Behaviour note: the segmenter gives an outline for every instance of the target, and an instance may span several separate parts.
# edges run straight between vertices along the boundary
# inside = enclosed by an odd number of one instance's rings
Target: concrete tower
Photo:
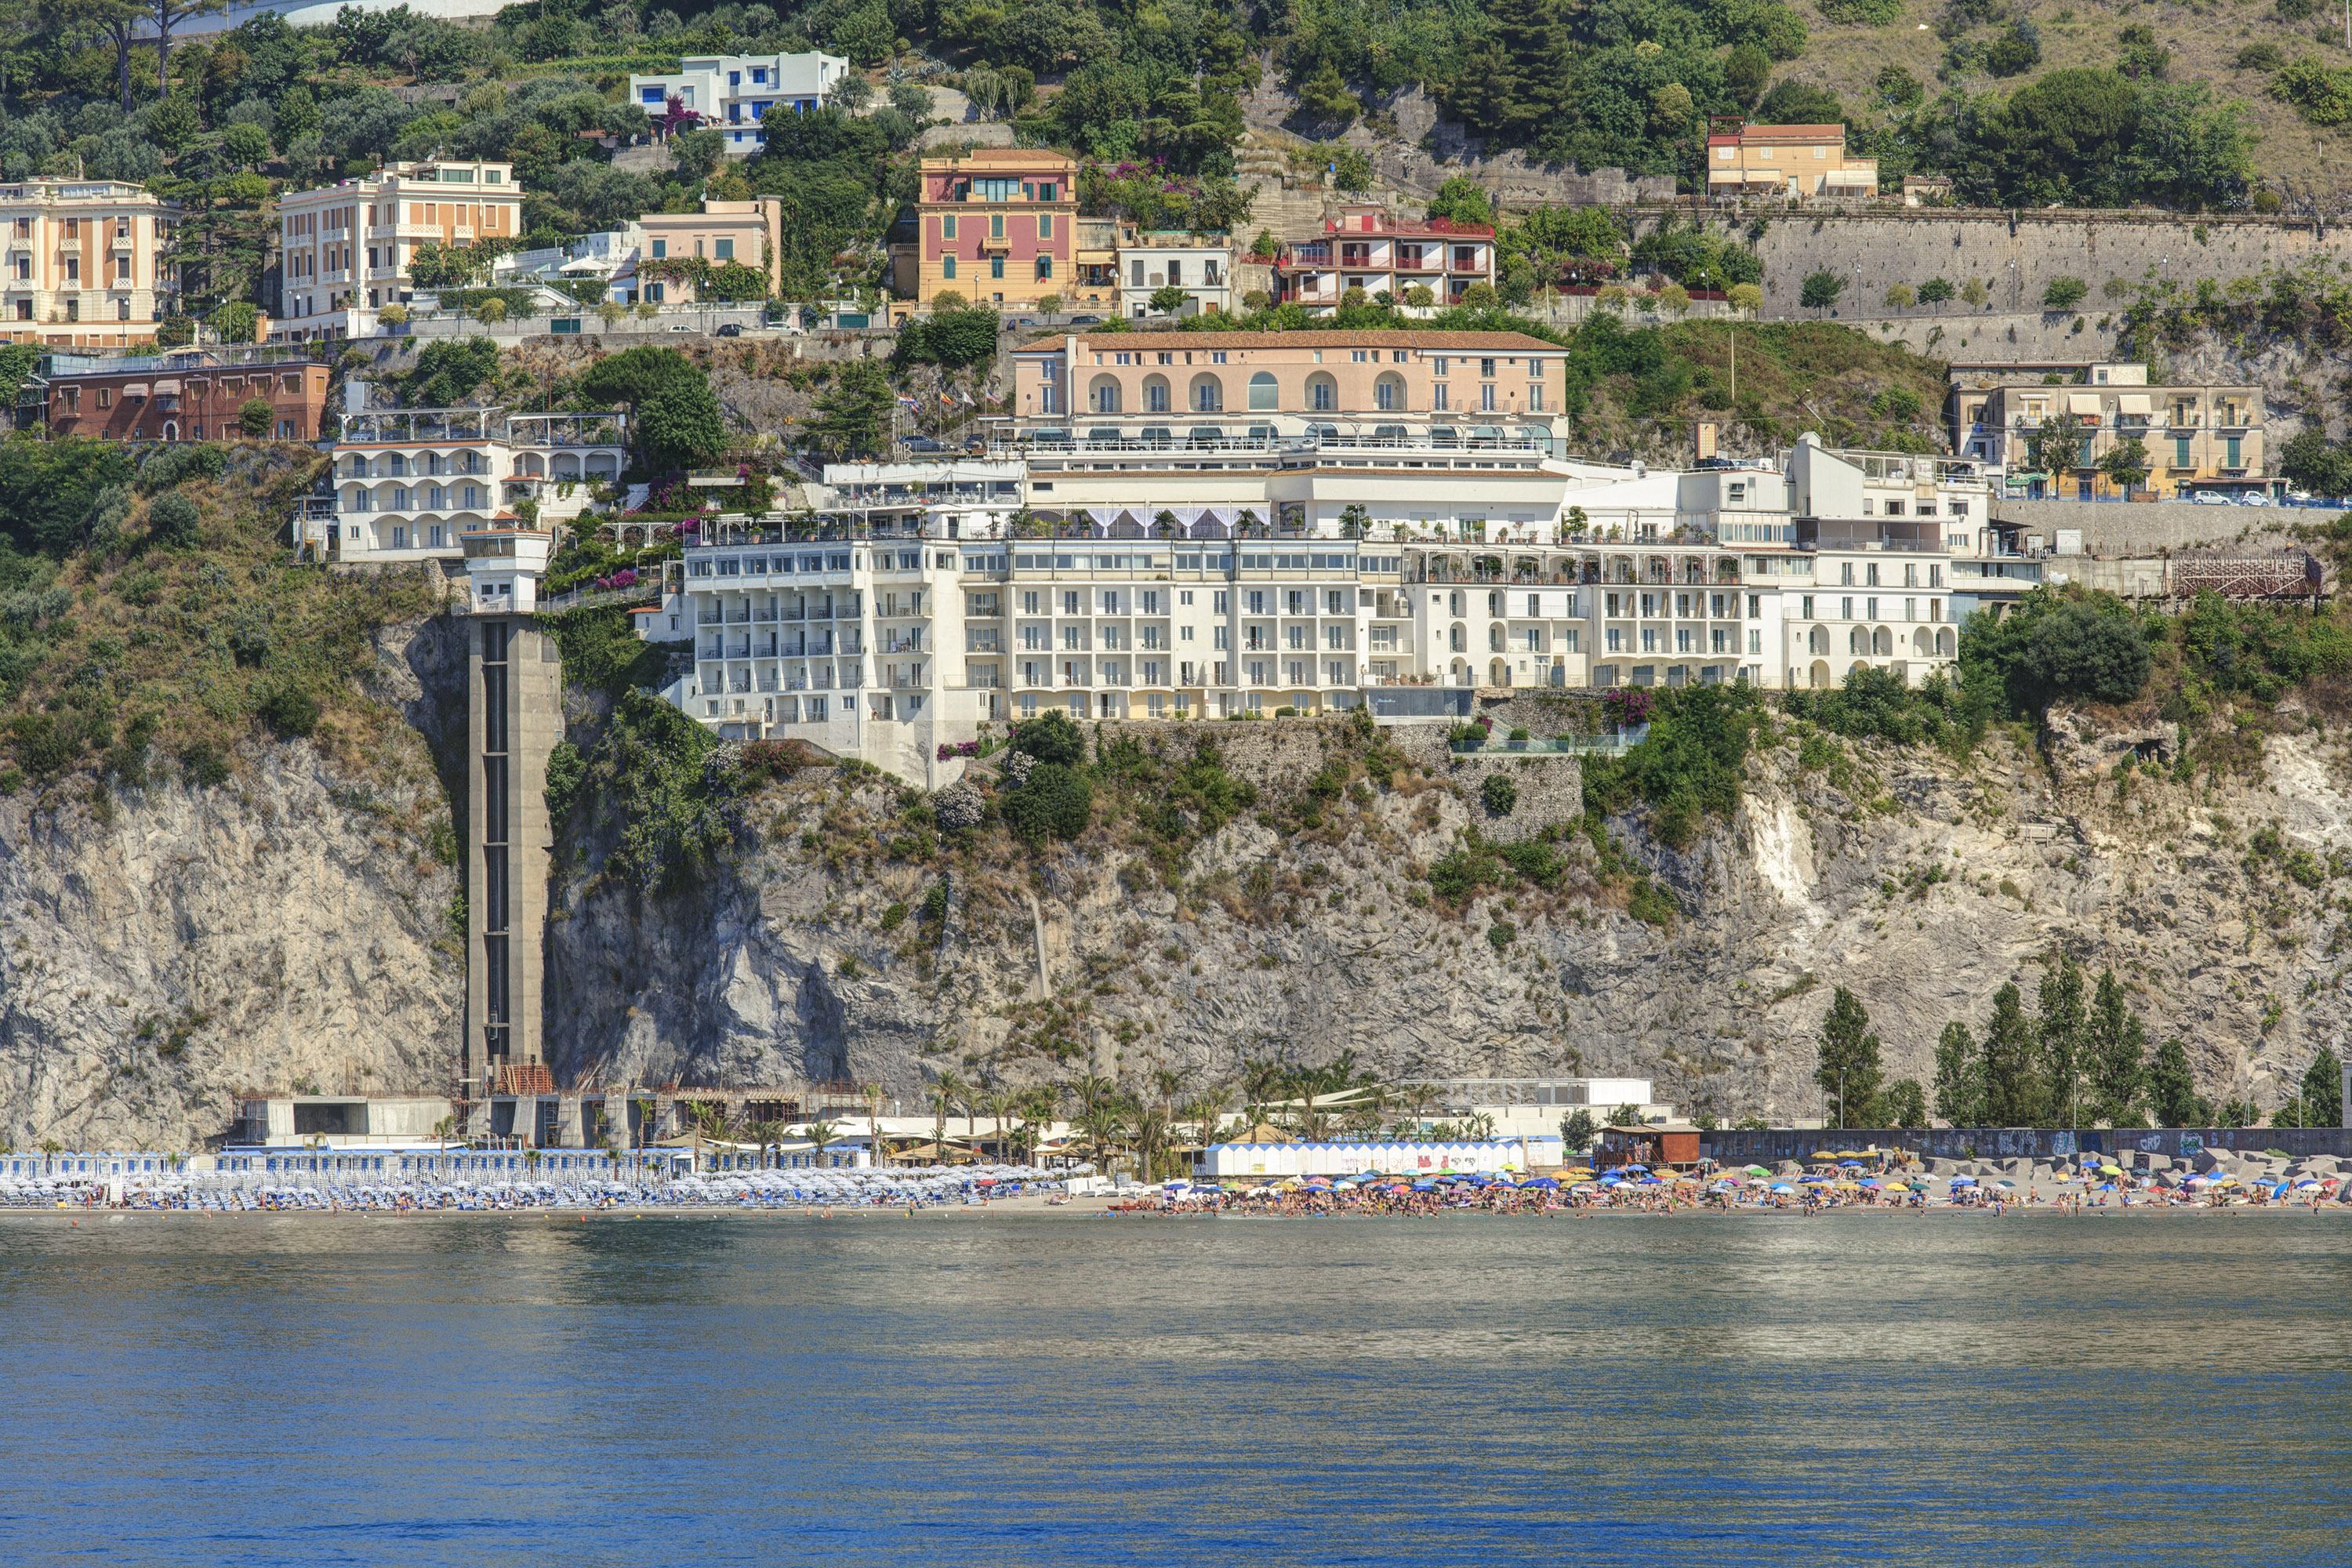
[[[542,1039],[543,942],[551,834],[544,794],[549,756],[562,731],[562,674],[558,648],[534,620],[538,586],[552,552],[551,533],[501,522],[461,536],[468,576],[467,1000],[463,1090],[487,1131],[488,1097],[552,1090]],[[532,1128],[496,1129],[530,1138]]]

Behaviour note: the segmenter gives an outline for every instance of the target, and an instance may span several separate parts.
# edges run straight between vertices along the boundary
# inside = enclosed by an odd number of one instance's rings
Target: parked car
[[[1081,327],[1100,324],[1103,319],[1097,315],[1087,314],[1074,316],[1069,319],[1068,325]]]
[[[929,454],[946,451],[944,444],[936,439],[923,437],[916,437],[906,440],[905,445],[909,452]]]
[[[726,338],[740,337],[745,330],[740,322],[725,322],[716,329],[716,336]]]

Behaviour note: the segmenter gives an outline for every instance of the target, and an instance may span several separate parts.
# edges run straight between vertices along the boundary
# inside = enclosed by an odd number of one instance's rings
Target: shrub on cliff
[[[2135,700],[2145,686],[2153,663],[2148,638],[2131,609],[2109,595],[2094,595],[2070,600],[2045,587],[2028,595],[2011,615],[1995,623],[1973,618],[1960,638],[1959,658],[1966,682],[2020,717],[2038,717],[2053,702],[2065,699],[2116,705]]]
[[[1000,810],[1010,831],[1033,847],[1044,844],[1048,838],[1075,839],[1085,831],[1092,808],[1093,785],[1082,770],[1058,763],[1039,763],[1031,772],[1026,782],[1005,796]]]

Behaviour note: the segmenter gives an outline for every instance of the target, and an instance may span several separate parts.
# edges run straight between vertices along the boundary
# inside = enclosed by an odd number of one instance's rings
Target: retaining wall
[[[2192,549],[2240,549],[2257,553],[2278,550],[2294,542],[2288,531],[2297,526],[2331,521],[2337,514],[2324,509],[2277,509],[2172,501],[2137,502],[2053,500],[2026,500],[2002,499],[1992,502],[1991,514],[1998,521],[2021,524],[2048,542],[2060,529],[2081,531],[2085,554],[2105,557],[2146,556]]]
[[[1784,1160],[1811,1161],[1816,1152],[1899,1147],[1942,1159],[2068,1159],[2079,1152],[2111,1154],[2135,1152],[2180,1158],[2206,1148],[2253,1152],[2278,1148],[2295,1157],[2324,1155],[2352,1158],[2352,1129],[2272,1129],[2057,1130],[2009,1128],[1948,1128],[1927,1130],[1719,1129],[1703,1135],[1702,1143],[1709,1157],[1725,1165],[1772,1164]]]
[[[2088,283],[2089,295],[2061,321],[2120,310],[2145,277],[2230,279],[2318,258],[2333,264],[2352,262],[2352,228],[2340,229],[2308,219],[2184,216],[2148,212],[2004,211],[1974,209],[1873,209],[1771,216],[1755,247],[1764,264],[1765,316],[1773,320],[1813,317],[1798,303],[1803,279],[1823,268],[1847,280],[1842,303],[1858,318],[1933,319],[1979,314],[1958,302],[1910,311],[1888,310],[1882,302],[1888,287],[1942,277],[1958,287],[1972,277],[1987,283],[1992,311],[2035,315],[2049,282],[2065,275]],[[2113,279],[2133,286],[2128,293],[2110,297],[2105,287]]]

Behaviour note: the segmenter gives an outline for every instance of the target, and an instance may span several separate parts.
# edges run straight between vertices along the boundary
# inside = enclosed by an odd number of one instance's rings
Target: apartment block
[[[257,400],[270,409],[259,438],[314,443],[320,437],[332,370],[317,360],[263,358],[249,351],[204,349],[133,358],[53,355],[40,376],[46,424],[52,435],[94,436],[123,441],[196,441],[246,438],[245,410]]]
[[[316,509],[303,519],[324,528],[325,538],[308,541],[338,560],[383,562],[463,559],[463,535],[524,520],[544,524],[575,518],[588,504],[592,485],[616,483],[627,461],[625,414],[527,413],[472,408],[362,409],[344,413],[340,437],[331,447],[332,506]]]
[[[287,195],[279,203],[281,269],[280,308],[270,334],[276,340],[369,335],[375,332],[380,308],[413,299],[408,269],[418,247],[429,243],[457,247],[483,240],[511,240],[521,233],[521,193],[507,163],[436,159],[389,167],[379,174]]]
[[[157,327],[177,300],[177,269],[167,258],[183,209],[126,182],[39,178],[0,184],[0,237],[5,237],[5,288],[0,288],[0,341],[87,350],[129,348],[153,342]]]
[[[1013,429],[1021,439],[1067,440],[1077,430],[1090,444],[1128,440],[1156,446],[1214,446],[1235,438],[1264,440],[1310,435],[1423,442],[1439,447],[1554,437],[1565,401],[1567,350],[1524,334],[1397,331],[1066,333],[1013,350]]]
[[[1473,283],[1494,283],[1496,261],[1494,230],[1489,226],[1437,218],[1403,219],[1378,206],[1359,206],[1325,219],[1320,236],[1278,247],[1274,267],[1276,300],[1322,312],[1336,310],[1350,289],[1359,289],[1374,303],[1384,294],[1402,310],[1436,310],[1458,303]],[[1418,303],[1413,289],[1428,289],[1427,303]]]
[[[853,68],[846,58],[811,51],[800,54],[689,56],[681,58],[679,71],[665,74],[631,74],[627,100],[658,120],[675,106],[722,132],[728,156],[749,157],[764,145],[763,117],[772,108],[804,113],[817,108]]]
[[[899,279],[921,309],[943,290],[953,290],[973,303],[1028,310],[1047,296],[1069,299],[1075,290],[1078,235],[1076,161],[1063,154],[1030,149],[979,148],[960,156],[926,157],[919,164],[920,189],[909,262]]]
[[[1143,319],[1155,313],[1152,298],[1163,289],[1179,289],[1185,296],[1175,315],[1231,314],[1234,300],[1230,236],[1223,232],[1140,231],[1128,226],[1120,235],[1117,262],[1118,276],[1118,312],[1126,319]]]
[[[705,200],[698,214],[646,214],[637,223],[642,235],[635,271],[643,299],[655,302],[694,303],[699,296],[691,263],[700,261],[713,268],[732,263],[760,271],[772,291],[781,289],[784,204],[780,197],[761,197],[740,201]]]
[[[1872,198],[1877,195],[1878,177],[1876,159],[1850,156],[1846,150],[1843,124],[1765,125],[1729,122],[1709,135],[1706,143],[1707,193],[1714,196],[1778,195],[1799,200],[1816,197]]]
[[[2099,466],[2117,446],[2137,439],[2147,455],[2148,473],[2135,492],[2180,498],[2204,489],[2242,489],[2266,477],[2265,404],[2261,387],[2250,384],[2149,384],[2144,363],[2090,363],[2045,367],[1953,366],[1948,404],[1953,450],[2005,468],[2021,489],[2037,494],[2095,500],[2125,492]],[[2036,469],[2036,439],[2051,421],[2062,422],[2071,444],[2062,463]]]

